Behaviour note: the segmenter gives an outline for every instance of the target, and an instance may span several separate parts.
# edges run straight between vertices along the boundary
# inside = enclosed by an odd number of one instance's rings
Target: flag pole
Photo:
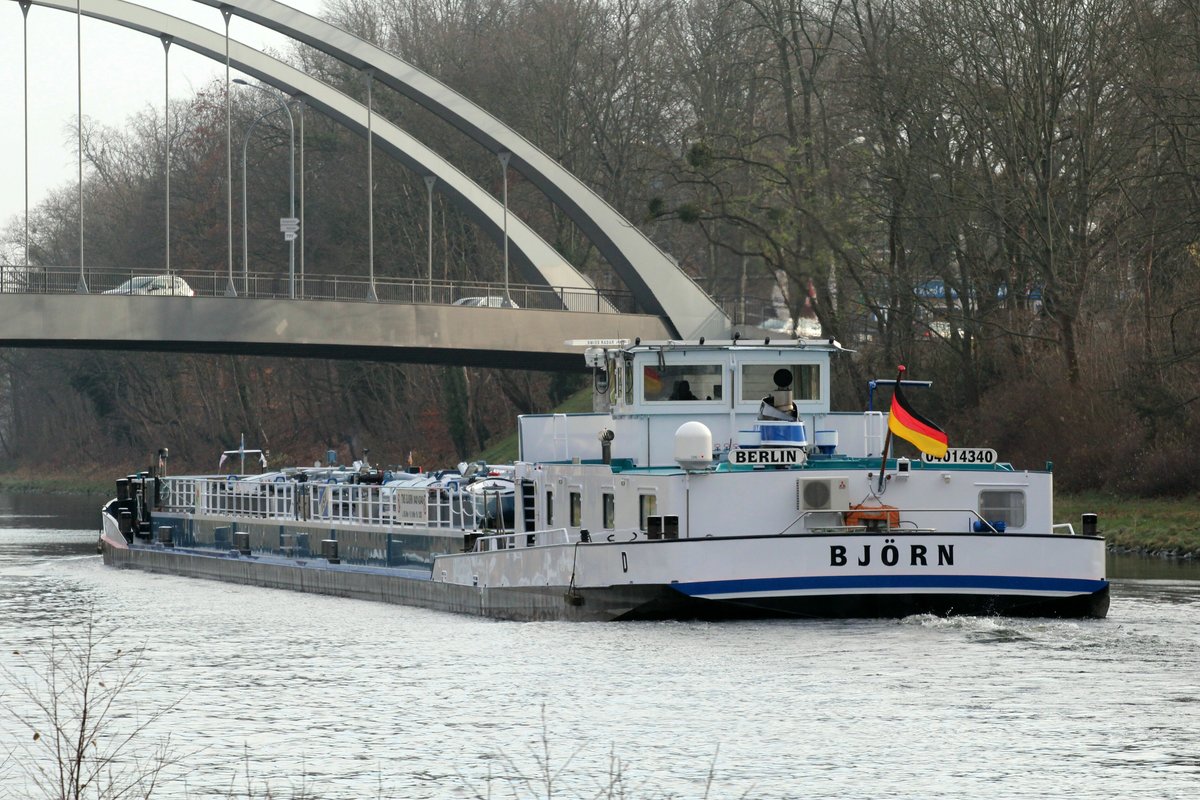
[[[882,494],[884,487],[886,467],[886,463],[892,437],[892,431],[890,425],[890,420],[891,412],[889,409],[889,423],[883,446],[877,492]],[[893,404],[895,401],[895,391],[899,389],[903,375],[906,370],[905,365],[898,365],[896,381],[893,397]]]

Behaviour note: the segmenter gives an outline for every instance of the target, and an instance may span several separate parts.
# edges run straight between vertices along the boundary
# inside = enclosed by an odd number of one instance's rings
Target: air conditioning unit
[[[850,502],[849,479],[845,476],[831,476],[818,478],[802,478],[797,481],[797,511],[844,511],[849,508]]]

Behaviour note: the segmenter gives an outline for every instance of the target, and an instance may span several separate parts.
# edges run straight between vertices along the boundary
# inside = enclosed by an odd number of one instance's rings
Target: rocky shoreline
[[[1112,554],[1126,556],[1133,556],[1172,561],[1190,561],[1200,559],[1200,550],[1181,550],[1173,548],[1132,547],[1110,542],[1107,546],[1107,551]]]

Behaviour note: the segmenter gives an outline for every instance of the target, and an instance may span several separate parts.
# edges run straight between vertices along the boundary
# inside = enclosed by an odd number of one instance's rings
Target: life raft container
[[[850,506],[850,510],[845,513],[845,525],[853,527],[865,527],[873,530],[898,528],[900,523],[900,512],[896,507],[885,505],[876,505],[856,504]]]

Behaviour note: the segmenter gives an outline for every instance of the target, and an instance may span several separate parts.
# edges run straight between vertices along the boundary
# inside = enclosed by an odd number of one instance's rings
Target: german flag
[[[908,441],[923,452],[935,457],[941,457],[946,454],[948,447],[948,438],[946,433],[939,427],[914,410],[908,403],[902,392],[900,381],[897,381],[888,420],[889,430],[895,435]]]
[[[657,370],[650,366],[644,366],[644,397],[647,399],[665,399],[658,396],[662,394],[663,385],[661,376]]]

